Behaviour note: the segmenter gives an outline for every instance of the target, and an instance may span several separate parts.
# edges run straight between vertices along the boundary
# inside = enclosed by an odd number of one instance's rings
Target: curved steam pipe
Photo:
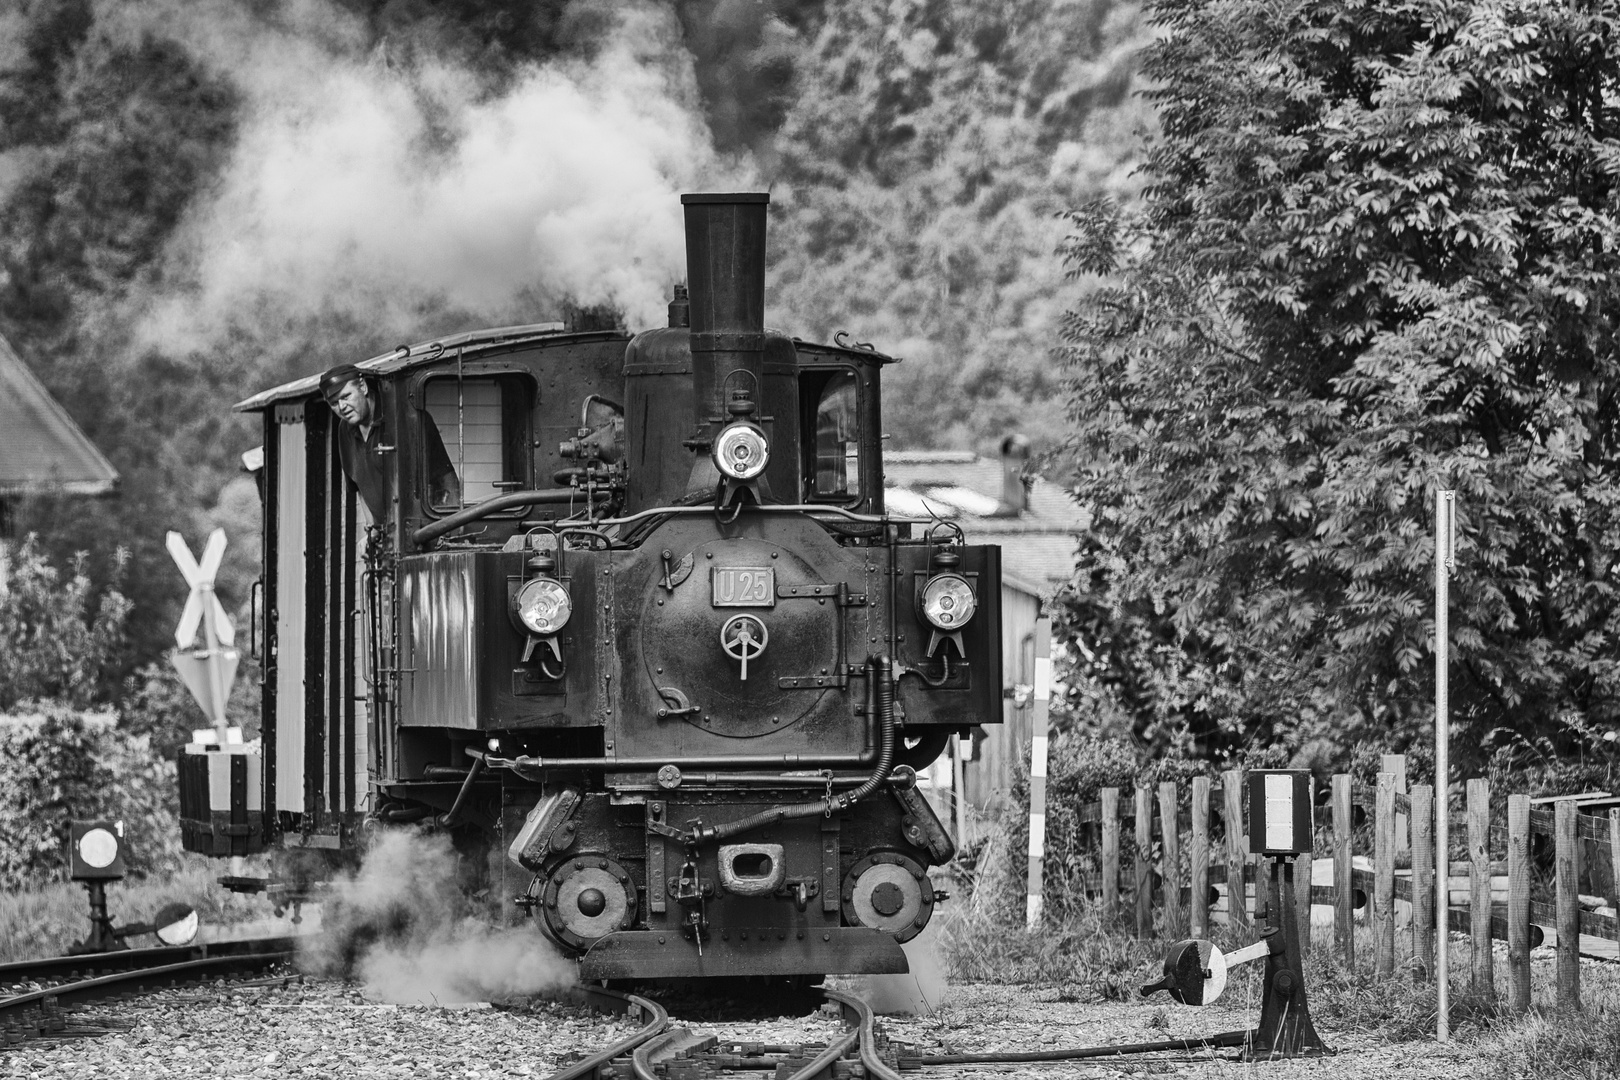
[[[503,511],[529,505],[565,503],[584,498],[584,494],[573,489],[550,489],[534,491],[518,491],[492,497],[423,526],[413,532],[412,539],[417,546],[421,546],[443,535],[472,522]],[[610,493],[599,491],[592,494],[597,501],[606,501]]]
[[[698,842],[718,842],[780,821],[832,814],[849,808],[872,793],[887,779],[893,762],[895,741],[893,714],[892,662],[886,655],[868,660],[869,699],[875,699],[875,712],[880,728],[880,746],[878,760],[868,778],[854,790],[807,803],[777,806],[735,821],[709,828],[698,825],[692,831],[692,838]]]

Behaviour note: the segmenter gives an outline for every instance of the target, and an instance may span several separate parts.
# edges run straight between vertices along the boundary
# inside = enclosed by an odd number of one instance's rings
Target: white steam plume
[[[910,969],[908,974],[871,975],[861,976],[855,980],[859,992],[879,1015],[931,1015],[942,1002],[948,985],[938,939],[938,922],[931,922],[918,936],[902,944]]]
[[[284,4],[273,26],[242,13],[241,5],[205,0],[177,7],[163,29],[235,85],[244,99],[237,140],[215,191],[189,214],[175,242],[171,277],[187,287],[155,303],[141,329],[144,340],[194,348],[221,341],[245,312],[351,316],[381,333],[412,333],[423,311],[448,309],[491,321],[555,318],[561,301],[618,306],[634,328],[653,323],[661,313],[670,283],[685,276],[679,192],[748,183],[748,168],[717,159],[700,108],[692,66],[672,10],[652,3],[607,5],[609,27],[589,56],[530,66],[498,84],[442,59],[392,63],[386,45],[364,52],[361,25],[325,0]],[[142,7],[144,22],[172,0]]]
[[[546,993],[569,985],[576,980],[576,966],[552,949],[532,924],[499,928],[477,917],[460,884],[458,859],[446,837],[392,829],[379,837],[354,876],[336,881],[322,911],[322,936],[301,941],[300,966],[318,974],[355,976],[372,999],[399,1004],[451,1005]]]

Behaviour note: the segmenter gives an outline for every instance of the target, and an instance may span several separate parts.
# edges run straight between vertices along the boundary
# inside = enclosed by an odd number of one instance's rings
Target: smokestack
[[[1000,503],[993,517],[1017,517],[1027,509],[1028,493],[1024,480],[1024,472],[1030,453],[1030,440],[1021,434],[1013,433],[1005,437],[1001,443],[1002,489]]]
[[[746,389],[757,405],[763,392],[765,246],[768,193],[699,193],[682,195],[685,217],[695,420],[700,427],[727,419],[725,404],[732,392]],[[752,378],[733,375],[746,370]]]

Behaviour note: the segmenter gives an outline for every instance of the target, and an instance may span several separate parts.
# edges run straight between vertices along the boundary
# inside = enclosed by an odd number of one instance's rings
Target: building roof
[[[1026,509],[1016,516],[996,516],[1002,508],[1003,461],[979,456],[971,452],[885,450],[885,507],[892,514],[954,521],[962,526],[970,543],[989,543],[1001,545],[1004,583],[1036,596],[1049,596],[1070,579],[1074,569],[1078,534],[1089,525],[1088,516],[1062,487],[1036,476],[1029,488]]]
[[[0,336],[0,497],[55,492],[88,495],[107,494],[115,489],[119,474],[1,336]]]

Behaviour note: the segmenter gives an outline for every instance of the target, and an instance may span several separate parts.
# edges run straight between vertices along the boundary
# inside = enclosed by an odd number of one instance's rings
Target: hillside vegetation
[[[687,189],[768,186],[773,193],[770,321],[798,333],[825,337],[840,329],[904,357],[886,414],[900,444],[986,447],[1017,426],[1048,447],[1062,440],[1062,390],[1052,356],[1063,301],[1057,213],[1089,195],[1126,192],[1147,107],[1132,92],[1135,48],[1146,38],[1135,3],[1064,0],[965,5],[934,0],[686,0],[673,6],[585,0],[418,5],[366,0],[293,2],[24,0],[0,17],[0,330],[122,472],[123,496],[105,502],[42,500],[17,510],[15,529],[35,532],[57,561],[86,549],[90,576],[104,583],[120,545],[132,560],[121,587],[135,606],[126,668],[160,650],[184,590],[160,545],[168,527],[195,537],[222,523],[232,536],[220,592],[239,605],[256,570],[255,506],[237,459],[259,436],[229,405],[268,384],[470,326],[555,319],[577,304],[615,304],[634,328],[652,324],[682,265],[678,192]]]

